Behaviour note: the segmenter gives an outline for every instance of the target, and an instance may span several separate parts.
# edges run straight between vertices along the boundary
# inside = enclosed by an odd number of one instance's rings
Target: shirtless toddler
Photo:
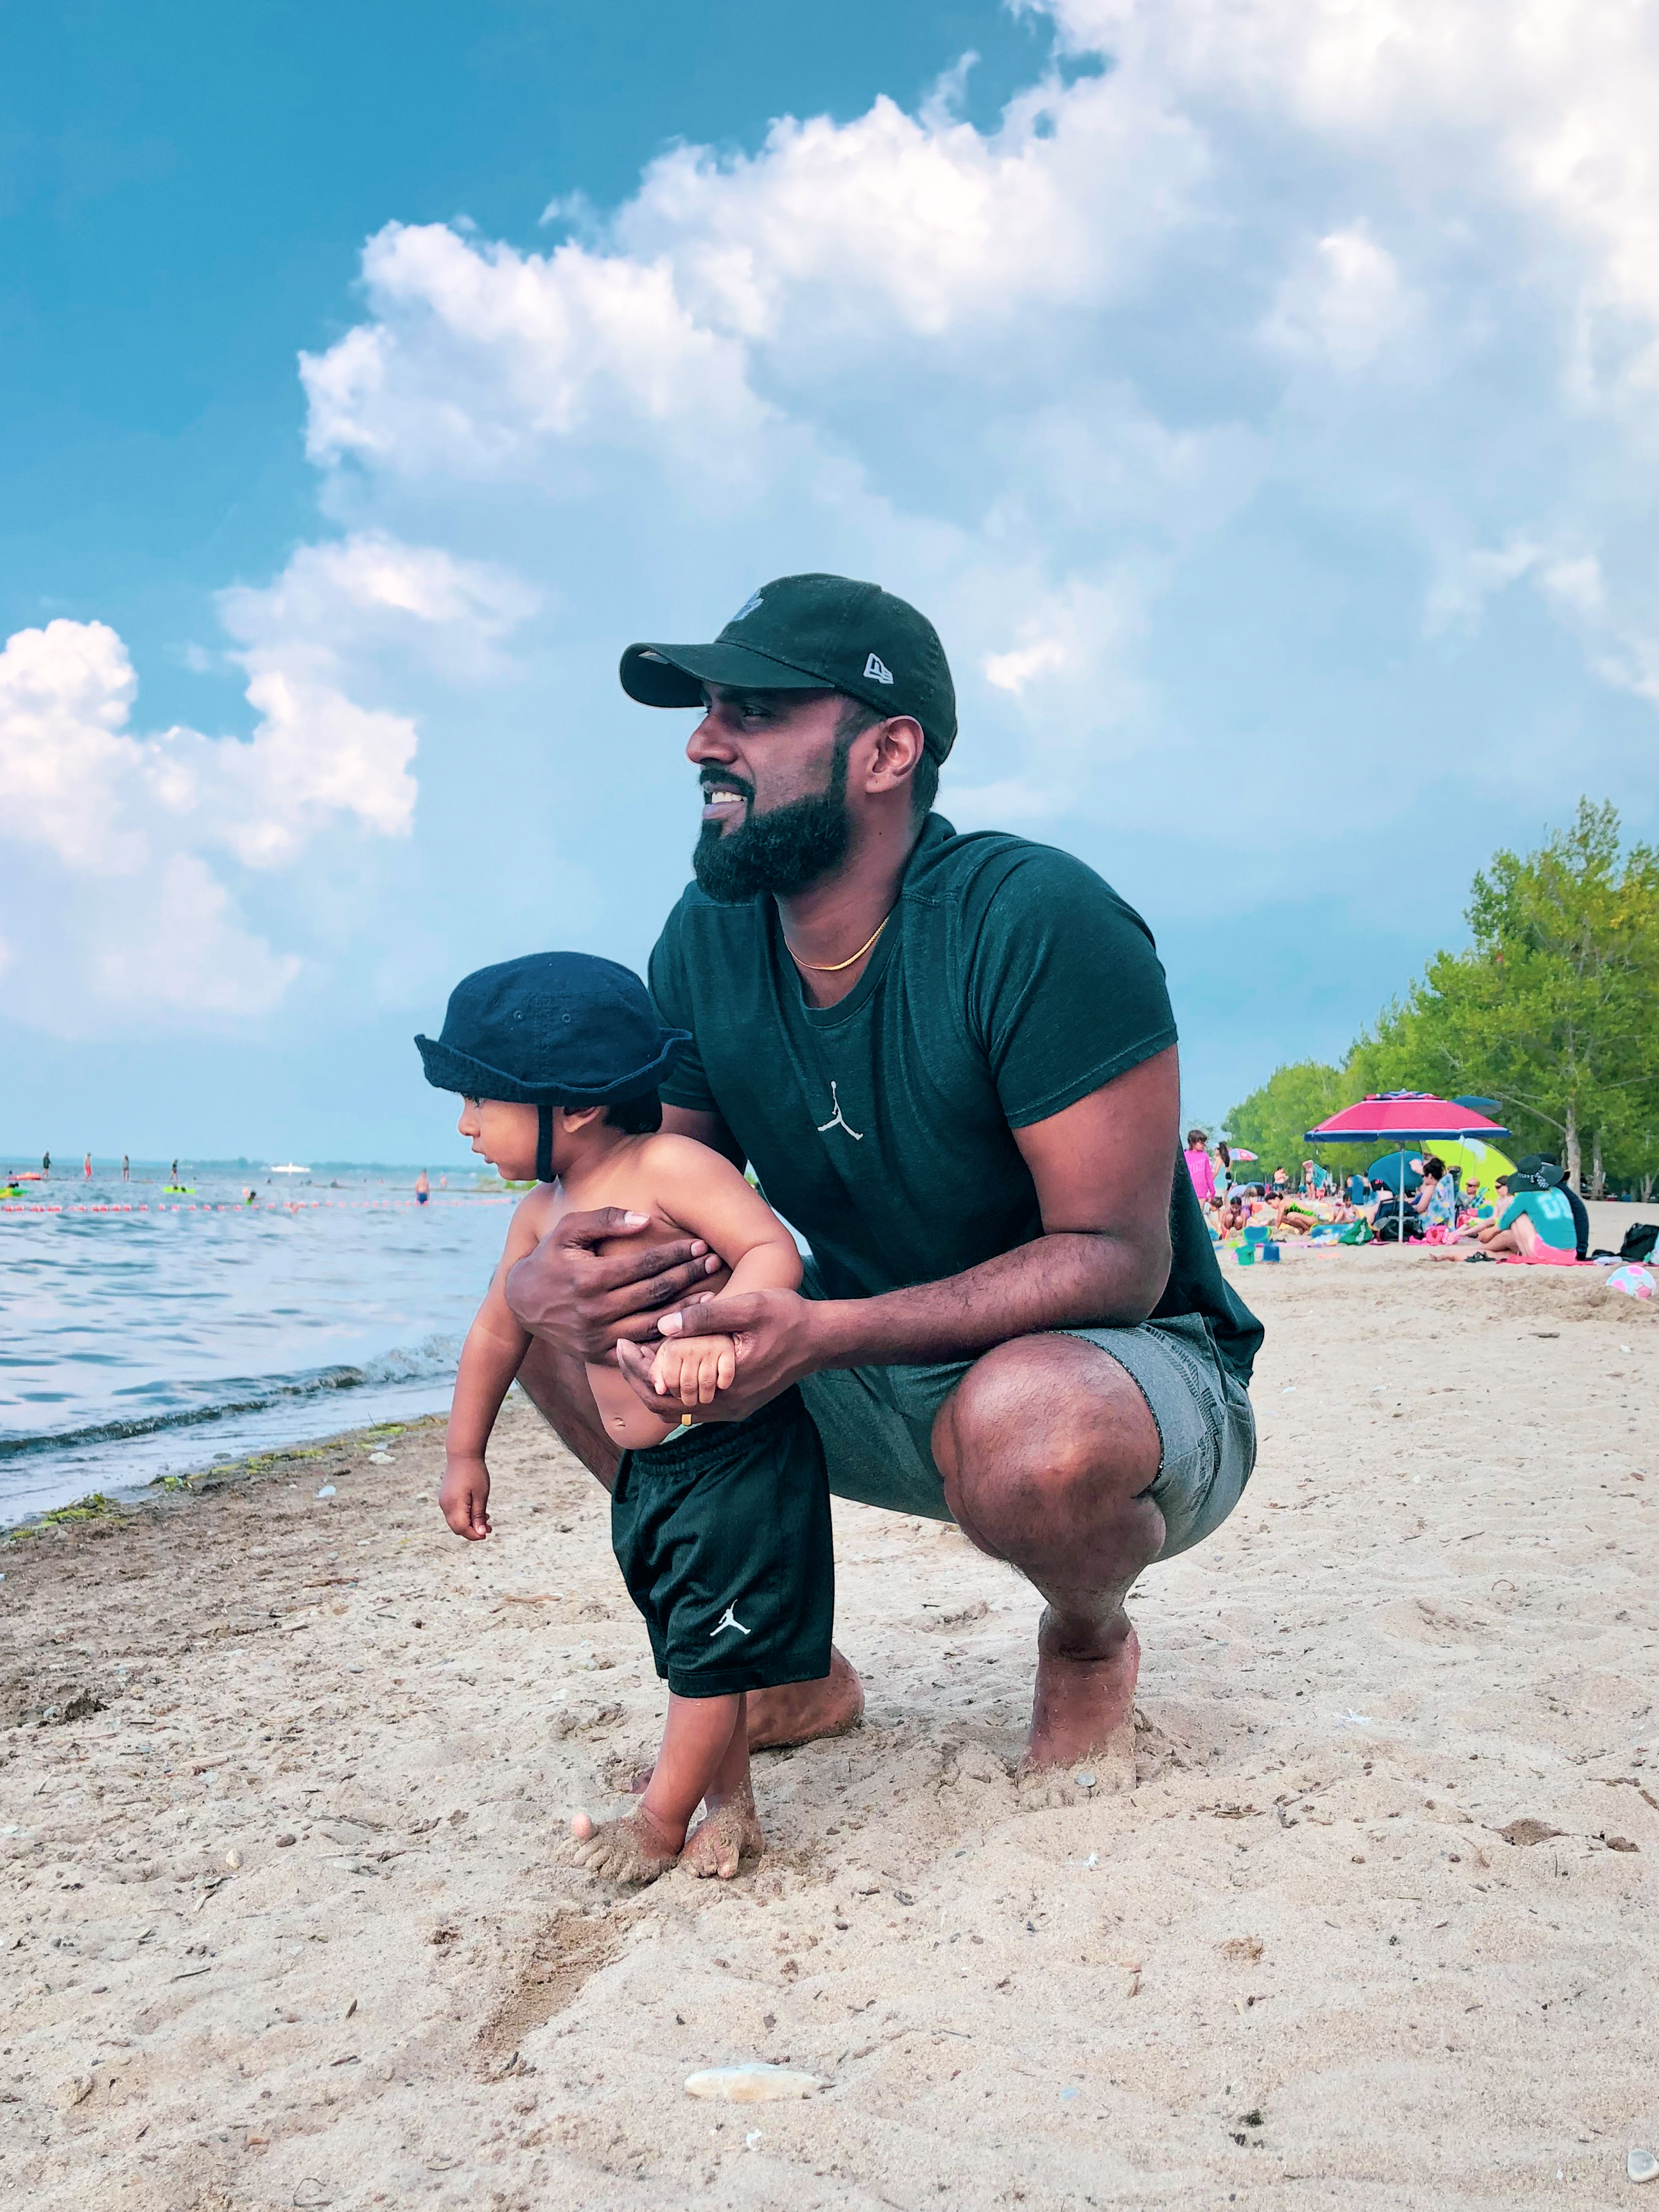
[[[649,1881],[678,1861],[696,1875],[729,1878],[762,1844],[748,1772],[746,1692],[819,1677],[829,1672],[833,1583],[827,1480],[817,1434],[793,1389],[744,1422],[697,1421],[736,1372],[732,1339],[680,1336],[659,1346],[652,1376],[663,1411],[645,1405],[611,1363],[586,1369],[600,1419],[623,1451],[612,1492],[612,1544],[671,1693],[664,1738],[652,1776],[634,1812],[598,1828],[584,1814],[573,1822],[574,1862],[617,1881]],[[635,1232],[702,1239],[717,1261],[708,1291],[797,1287],[802,1263],[790,1232],[729,1160],[689,1139],[661,1133],[657,1086],[689,1037],[660,1024],[643,985],[629,969],[588,955],[549,952],[477,971],[452,994],[441,1039],[416,1038],[429,1082],[465,1097],[459,1128],[508,1181],[535,1177],[538,1188],[517,1206],[494,1279],[464,1344],[453,1401],[440,1504],[453,1531],[473,1541],[489,1536],[487,1446],[496,1415],[531,1341],[506,1303],[507,1274],[568,1212],[620,1208]],[[708,1815],[687,1841],[688,1825],[701,1802]],[[632,1235],[598,1245],[600,1253],[635,1243]]]

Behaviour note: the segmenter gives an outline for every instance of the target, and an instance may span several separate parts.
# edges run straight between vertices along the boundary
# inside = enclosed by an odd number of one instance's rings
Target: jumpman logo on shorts
[[[838,1127],[856,1141],[861,1141],[863,1133],[854,1132],[846,1122],[839,1104],[836,1084],[832,1080],[831,1086],[833,1114],[831,1120],[822,1125],[817,1125],[819,1133],[823,1133]]]
[[[729,1605],[714,1629],[710,1632],[710,1640],[729,1627],[735,1629],[746,1637],[751,1633],[750,1630],[736,1619],[734,1605]]]

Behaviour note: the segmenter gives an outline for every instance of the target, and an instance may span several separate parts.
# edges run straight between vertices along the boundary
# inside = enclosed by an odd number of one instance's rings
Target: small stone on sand
[[[327,1498],[337,1495],[336,1486],[331,1483],[320,1487],[316,1493],[318,1498]]]
[[[1628,2178],[1632,2183],[1641,2184],[1653,2181],[1659,2177],[1659,2159],[1653,2152],[1643,2148],[1634,2148],[1627,2154],[1626,2170]]]
[[[694,2072],[685,2080],[685,2093],[701,2099],[743,2103],[808,2098],[829,2084],[811,2074],[762,2062],[749,2062]]]
[[[1560,1836],[1564,1832],[1545,1822],[1530,1817],[1514,1820],[1506,1826],[1497,1831],[1511,1846],[1529,1847]]]

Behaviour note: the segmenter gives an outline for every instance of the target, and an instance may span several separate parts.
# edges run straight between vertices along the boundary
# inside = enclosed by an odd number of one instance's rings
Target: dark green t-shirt
[[[939,815],[930,815],[906,871],[898,902],[859,984],[839,1005],[819,1009],[806,1003],[770,896],[722,906],[688,885],[650,958],[650,988],[665,1021],[691,1031],[694,1041],[660,1090],[665,1103],[720,1114],[746,1155],[769,1202],[807,1238],[830,1297],[867,1296],[953,1275],[1041,1235],[1038,1197],[1011,1131],[1045,1120],[1175,1042],[1176,1034],[1163,971],[1145,923],[1098,876],[1073,855],[998,832],[960,836]],[[1263,1330],[1224,1282],[1189,1176],[1176,1154],[1171,1160],[1172,1273],[1153,1318],[1198,1313],[1210,1321],[1219,1355],[1246,1381]]]

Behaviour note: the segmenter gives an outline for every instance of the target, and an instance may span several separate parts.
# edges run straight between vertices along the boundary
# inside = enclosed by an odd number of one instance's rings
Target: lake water
[[[156,1477],[385,1419],[409,1418],[447,1407],[460,1342],[498,1258],[513,1200],[504,1193],[436,1188],[424,1207],[411,1196],[415,1170],[331,1170],[289,1177],[231,1169],[185,1171],[190,1197],[165,1196],[163,1173],[136,1171],[132,1182],[58,1174],[0,1203],[0,1524],[97,1491],[128,1494]]]

